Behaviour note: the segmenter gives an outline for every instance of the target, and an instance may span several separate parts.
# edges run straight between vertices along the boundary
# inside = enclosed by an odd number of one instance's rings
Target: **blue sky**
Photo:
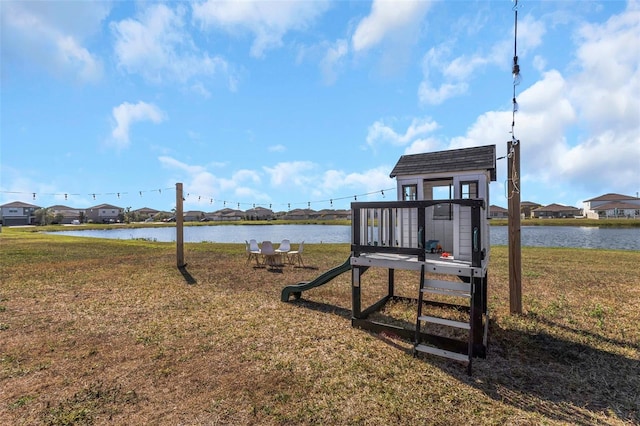
[[[513,1],[230,1],[166,2],[1,1],[0,202],[22,201],[42,206],[61,204],[79,208],[108,203],[123,207],[169,209],[175,206],[175,182],[184,183],[186,209],[212,211],[227,207],[245,209],[260,205],[278,211],[299,208],[348,208],[352,200],[395,200],[395,182],[388,177],[400,155],[490,144],[496,144],[498,157],[505,155],[512,122],[514,20]],[[639,1],[519,1],[517,50],[521,72],[514,132],[521,145],[522,200],[581,206],[582,201],[609,192],[635,196],[640,190],[640,11]],[[498,180],[492,184],[492,203],[505,207],[506,160],[498,160]]]

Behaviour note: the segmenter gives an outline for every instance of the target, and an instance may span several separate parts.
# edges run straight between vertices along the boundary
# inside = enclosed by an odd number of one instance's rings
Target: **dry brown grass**
[[[293,424],[381,425],[452,424],[640,424],[640,334],[638,252],[523,248],[524,316],[510,316],[508,310],[507,248],[493,248],[490,272],[490,345],[487,360],[475,360],[473,376],[467,377],[464,366],[444,359],[411,356],[410,343],[350,327],[350,275],[345,273],[327,285],[302,294],[304,299],[294,303],[280,303],[280,290],[286,285],[312,278],[347,259],[349,245],[310,245],[304,249],[307,268],[284,267],[280,272],[247,266],[243,245],[193,244],[186,247],[187,270],[180,272],[175,266],[175,248],[169,244],[70,238],[22,233],[4,228],[0,237],[2,284],[0,296],[0,424],[191,424],[270,425]],[[372,271],[366,273],[365,303],[374,301],[384,292],[386,271]],[[397,272],[397,292],[414,297],[418,282],[415,274]],[[391,305],[382,314],[412,324],[415,306]]]

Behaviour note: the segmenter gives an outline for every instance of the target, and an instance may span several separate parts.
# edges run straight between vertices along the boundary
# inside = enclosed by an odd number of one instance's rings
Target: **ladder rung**
[[[422,289],[422,292],[427,293],[437,294],[449,296],[460,297],[471,298],[471,294],[468,292],[464,292],[448,290],[438,288],[434,288],[426,287]]]
[[[440,317],[426,316],[422,316],[418,317],[418,320],[453,327],[470,330],[470,324],[467,322],[458,321],[441,318]]]
[[[427,292],[431,292],[443,294],[450,294],[456,296],[470,297],[471,291],[471,284],[469,283],[449,281],[425,279],[423,289],[423,291]]]
[[[469,355],[445,350],[422,344],[418,344],[413,348],[417,351],[431,354],[436,355],[463,362],[469,362]]]

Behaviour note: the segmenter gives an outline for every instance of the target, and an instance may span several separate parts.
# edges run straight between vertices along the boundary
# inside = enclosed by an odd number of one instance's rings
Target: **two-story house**
[[[119,221],[122,217],[123,212],[123,208],[108,204],[101,204],[85,209],[85,216],[88,221],[96,223],[111,223]]]
[[[31,225],[35,224],[35,217],[34,212],[42,207],[18,201],[14,201],[0,206],[0,217],[4,226],[10,226]]]
[[[595,219],[618,218],[640,218],[640,198],[613,193],[609,193],[601,196],[590,199],[583,202],[584,213],[586,217]]]

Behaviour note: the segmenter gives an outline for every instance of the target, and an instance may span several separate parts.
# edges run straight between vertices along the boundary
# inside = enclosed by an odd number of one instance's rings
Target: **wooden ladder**
[[[468,283],[430,279],[425,278],[424,264],[421,269],[420,288],[418,298],[417,319],[413,353],[421,352],[444,357],[466,363],[467,367],[467,372],[470,376],[473,354],[473,313],[474,307],[471,301],[474,290],[474,280],[470,279]],[[467,340],[466,351],[454,351],[423,343],[423,327],[428,324],[437,324],[444,328],[448,327],[453,330],[460,329],[467,331]],[[443,307],[454,309],[461,309],[468,312],[468,321],[463,321],[444,318],[434,315],[423,314],[423,305]],[[444,295],[464,300],[461,304],[432,301],[432,295]]]

